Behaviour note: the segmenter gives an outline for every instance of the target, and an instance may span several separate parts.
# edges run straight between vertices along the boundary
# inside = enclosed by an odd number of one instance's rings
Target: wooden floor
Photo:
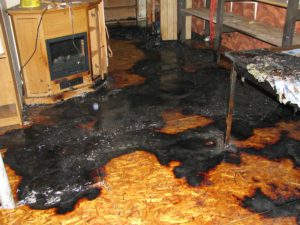
[[[296,197],[300,198],[300,172],[289,159],[270,160],[258,155],[241,153],[241,165],[223,162],[206,174],[204,184],[199,187],[192,187],[188,185],[185,179],[178,179],[174,177],[173,168],[180,163],[175,161],[168,166],[161,165],[155,156],[141,149],[135,152],[112,159],[105,167],[106,178],[94,184],[102,187],[102,194],[94,200],[90,201],[84,199],[77,203],[75,210],[64,215],[57,215],[54,209],[46,210],[34,210],[24,205],[19,206],[14,210],[0,210],[0,224],[21,225],[41,224],[46,225],[81,225],[88,224],[92,225],[151,224],[167,225],[172,224],[199,225],[211,224],[215,225],[244,224],[266,225],[280,224],[284,225],[297,224],[295,216],[288,216],[272,218],[263,216],[267,212],[255,213],[241,206],[241,200],[247,196],[252,196],[258,188],[271,199]],[[265,146],[278,141],[283,131],[291,138],[300,141],[300,122],[279,122],[273,127],[255,129],[252,137],[234,142],[239,148],[252,147],[258,151]],[[170,134],[179,133],[191,128],[208,126],[213,122],[211,119],[197,115],[185,115],[176,111],[167,111],[162,116],[166,124],[159,132]],[[124,49],[138,52],[139,57],[132,56],[131,63],[121,61],[126,52],[116,53],[111,63],[111,69],[118,68],[129,68],[144,55],[137,49],[133,43],[124,40],[123,45]],[[120,88],[142,83],[144,78],[120,70],[120,76],[112,86]],[[14,192],[16,195],[19,178],[7,165],[8,176]],[[47,122],[47,118],[42,118],[37,116],[32,118],[33,122]]]

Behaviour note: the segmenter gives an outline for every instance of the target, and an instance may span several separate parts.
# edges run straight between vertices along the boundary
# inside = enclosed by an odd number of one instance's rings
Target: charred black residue
[[[300,221],[300,198],[296,198],[290,197],[286,199],[287,198],[279,198],[274,200],[265,195],[260,189],[256,189],[254,195],[245,197],[242,201],[242,205],[243,207],[248,209],[252,212],[258,213],[262,215],[262,216],[274,218],[277,217],[297,217],[298,225]]]
[[[285,158],[291,159],[294,162],[295,166],[299,167],[300,165],[300,154],[299,150],[300,146],[300,142],[293,139],[289,137],[284,133],[286,132],[282,132],[280,139],[278,142],[272,145],[269,145],[262,149],[257,150],[249,148],[250,149],[243,149],[242,151],[252,154],[259,155],[266,157],[270,159],[275,160]]]
[[[239,154],[229,153],[224,154],[219,144],[222,139],[219,134],[224,131],[224,119],[227,112],[227,101],[229,82],[227,71],[218,67],[214,62],[214,51],[207,49],[195,49],[176,42],[166,42],[155,48],[145,44],[143,30],[136,35],[136,28],[131,29],[119,28],[111,31],[112,37],[122,39],[142,39],[138,45],[144,50],[145,58],[137,63],[130,71],[145,78],[145,82],[137,86],[111,90],[104,86],[96,92],[88,94],[84,97],[75,98],[43,109],[41,114],[52,120],[54,124],[36,124],[27,129],[14,131],[0,137],[1,144],[8,148],[4,161],[12,167],[22,178],[18,192],[19,199],[25,201],[30,207],[40,209],[55,207],[60,214],[71,210],[78,199],[85,197],[91,199],[97,196],[101,190],[94,188],[93,171],[103,168],[112,158],[138,150],[145,150],[156,155],[161,164],[167,165],[171,161],[177,160],[181,164],[173,170],[176,177],[184,177],[190,185],[196,186],[201,185],[206,172],[223,162],[224,157],[227,162],[239,164]],[[247,84],[243,86],[238,82],[233,131],[234,136],[240,138],[251,134],[252,130],[261,124],[265,115],[271,115],[266,124],[273,124],[278,121],[278,114],[282,117],[291,117],[286,111],[278,113],[278,103],[274,101]],[[213,119],[214,123],[206,127],[190,129],[178,134],[164,134],[157,131],[165,125],[161,113],[171,109],[178,109],[186,114],[201,115]],[[194,73],[183,71],[182,66],[193,63],[197,68]],[[95,103],[99,104],[99,110],[92,107]],[[118,54],[117,48],[114,54]],[[106,82],[110,82],[109,76]]]

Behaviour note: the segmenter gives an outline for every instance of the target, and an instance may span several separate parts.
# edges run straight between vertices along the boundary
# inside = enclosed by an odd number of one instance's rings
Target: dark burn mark
[[[297,217],[298,224],[299,224],[300,214],[300,198],[298,197],[279,198],[274,200],[265,195],[260,189],[256,189],[254,194],[252,195],[254,196],[246,196],[242,201],[242,205],[243,207],[248,209],[252,212],[258,213],[266,217],[272,217],[270,218],[281,217]]]
[[[299,141],[294,140],[290,138],[285,134],[283,134],[278,142],[272,145],[266,146],[265,148],[257,150],[257,149],[250,148],[242,149],[240,150],[251,154],[260,155],[268,158],[269,159],[276,160],[280,159],[285,158],[291,159],[294,162],[295,166],[299,167],[300,165],[300,153],[299,149],[300,145]]]
[[[111,89],[103,87],[96,92],[88,94],[84,97],[76,98],[44,108],[40,114],[47,117],[52,123],[35,124],[26,129],[11,132],[0,137],[0,142],[8,149],[4,161],[22,177],[18,192],[19,199],[24,200],[30,207],[38,209],[58,208],[58,213],[64,213],[71,210],[79,199],[85,197],[90,199],[95,198],[101,191],[93,186],[96,181],[95,170],[99,172],[99,177],[105,176],[96,168],[104,168],[107,162],[114,158],[140,149],[145,150],[155,155],[161,164],[167,165],[172,161],[179,161],[181,165],[173,169],[176,177],[185,178],[191,186],[209,185],[209,181],[205,180],[206,173],[222,162],[224,158],[226,162],[240,164],[239,153],[225,153],[221,152],[222,133],[224,129],[224,119],[227,111],[228,71],[221,69],[213,62],[215,52],[205,49],[194,49],[176,42],[161,43],[160,47],[152,48],[145,44],[144,36],[134,28],[125,30],[119,28],[111,32],[112,38],[140,38],[139,47],[143,48],[145,58],[135,64],[129,72],[142,77],[143,82],[133,86],[127,86],[122,89]],[[274,101],[247,84],[242,87],[238,82],[237,87],[236,105],[233,132],[236,137],[249,136],[254,128],[259,126],[263,121],[265,125],[272,125],[283,117],[290,118],[290,113],[285,111],[278,112],[278,103]],[[164,127],[165,122],[162,117],[163,113],[171,109],[178,110],[185,115],[199,115],[211,119],[215,122],[205,127],[194,127],[175,134],[165,134],[157,131]],[[187,63],[194,64],[197,70],[192,74],[181,69]],[[99,111],[92,110],[95,102],[99,104]],[[299,143],[295,142],[291,152],[295,150]],[[266,115],[270,115],[267,120],[260,119]],[[108,77],[107,84],[114,81]]]
[[[224,152],[224,160],[225,162],[234,164],[239,165],[241,164],[240,152]]]

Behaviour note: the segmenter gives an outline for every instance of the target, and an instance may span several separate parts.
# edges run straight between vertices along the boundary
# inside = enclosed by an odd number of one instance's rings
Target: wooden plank
[[[18,116],[17,109],[17,105],[15,103],[11,103],[11,104],[4,105],[0,105],[0,119],[8,118],[10,117],[14,117]]]
[[[297,6],[299,6],[299,0],[289,0],[288,5],[288,7],[286,11],[285,21],[283,31],[282,46],[284,47],[292,45],[293,41],[295,28],[296,20],[296,15],[298,11]]]
[[[181,41],[182,41],[189,38],[186,37],[186,35],[188,27],[186,23],[186,18],[188,17],[185,12],[184,10],[186,9],[186,0],[179,0],[178,3],[178,34]],[[191,17],[190,15],[189,17]]]
[[[98,31],[99,29],[97,24],[97,20],[98,16],[97,15],[98,11],[94,8],[88,11],[89,16],[89,30],[90,44],[91,58],[91,62],[92,74],[93,78],[94,78],[100,75],[100,59],[99,54],[98,43],[100,42],[99,37]]]
[[[35,43],[37,35],[37,29],[40,19],[40,15],[24,16],[18,16],[13,17],[14,27],[17,43],[20,61],[22,66],[27,63],[22,72],[25,88],[25,94],[29,96],[39,95],[41,94],[48,95],[48,84],[47,86],[48,77],[50,77],[48,67],[46,48],[45,43],[42,36],[43,32],[41,26],[39,30],[38,47],[35,53],[29,62],[28,61],[34,51],[35,47]]]
[[[267,4],[280,7],[285,8],[287,8],[288,4],[286,3],[289,1],[283,0],[253,0],[252,2],[264,3]],[[225,0],[225,2],[248,2],[248,0]],[[298,8],[300,9],[300,5]]]
[[[49,39],[59,37],[61,37],[74,34],[73,33],[72,26],[72,21],[69,9],[68,8],[63,10],[58,10],[54,13],[50,13],[46,12],[43,19],[43,24],[45,39]],[[79,9],[72,9],[73,13],[72,13],[74,31],[75,35],[77,33],[87,32],[88,31],[86,10],[85,8],[81,8]]]
[[[129,19],[135,18],[136,20],[137,15],[136,10],[136,6],[134,6],[132,7],[115,8],[111,8],[105,9],[105,17],[106,21],[118,20]]]
[[[166,0],[161,0],[160,5],[160,20],[161,36],[162,40],[168,40],[168,1]]]
[[[104,0],[104,3],[105,9],[110,8],[118,7],[129,6],[136,6],[137,4],[136,0]]]
[[[207,20],[209,20],[209,9],[205,9],[203,8],[199,9],[185,8],[187,9],[182,9],[181,11],[188,15],[193,16],[194,16]]]
[[[279,28],[271,27],[270,26],[257,21],[253,21],[237,15],[230,13],[224,13],[224,25],[234,29],[238,31],[253,37],[271,44],[277,46],[281,46],[283,30]],[[204,8],[200,9],[186,9],[182,11],[189,15],[191,15],[205,19],[209,21],[209,10]],[[294,35],[293,45],[300,44],[300,37],[299,33]],[[216,18],[214,18],[214,22],[216,22]]]
[[[100,2],[98,6],[98,21],[99,35],[100,43],[99,41],[100,57],[100,71],[102,78],[103,80],[104,78],[104,74],[108,72],[108,54],[107,50],[108,46],[107,41],[107,37],[105,21],[104,8],[104,2]]]
[[[187,39],[191,39],[191,35],[192,31],[191,33],[192,23],[192,16],[186,16],[185,24],[186,22],[185,37]],[[186,0],[186,8],[191,8],[192,6],[192,0]]]
[[[162,0],[160,4],[160,12],[161,16],[160,20],[161,28],[161,34],[162,40],[176,40],[177,38],[177,1],[171,0]]]
[[[170,22],[171,26],[169,30],[169,36],[170,40],[177,40],[177,1],[172,0],[168,0],[172,2],[171,3],[170,12],[168,16],[169,24]]]
[[[286,8],[288,7],[288,4],[286,0],[255,0],[258,2],[264,3],[272,5],[281,7]],[[300,6],[298,6],[298,9],[300,9]]]
[[[7,45],[7,39],[4,34],[3,21],[1,16],[0,21],[0,40],[2,44],[4,58],[0,58],[0,81],[1,79],[0,86],[1,93],[0,96],[0,127],[18,124],[22,124],[21,113],[21,106],[19,101],[15,78],[12,70],[9,51]]]
[[[221,48],[222,36],[224,24],[224,6],[225,0],[220,0],[218,1],[217,10],[216,26],[216,30],[214,44],[214,48],[217,52],[217,58],[216,60],[218,64],[220,61],[220,56],[221,58],[220,52]]]
[[[208,36],[206,37],[210,36],[210,29],[209,20],[205,20],[204,23],[204,28],[205,36]],[[205,8],[209,9],[211,4],[211,0],[206,0],[205,3]]]
[[[74,97],[82,95],[82,94],[91,92],[95,91],[94,89],[90,87],[92,85],[85,85],[77,89],[65,91],[51,96],[39,97],[31,98],[33,97],[25,98],[24,99],[25,104],[29,105],[34,104],[51,104],[63,101],[63,100],[67,100]]]

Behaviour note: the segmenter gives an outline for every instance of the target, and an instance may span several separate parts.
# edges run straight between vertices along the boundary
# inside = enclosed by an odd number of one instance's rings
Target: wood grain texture
[[[162,40],[176,40],[177,38],[177,1],[169,0],[162,0],[160,3],[160,12],[161,30],[161,34]]]
[[[40,19],[40,15],[27,15],[21,16],[17,15],[12,18],[13,19],[14,29],[16,37],[19,55],[21,66],[23,66],[27,63],[23,70],[23,76],[25,88],[25,95],[29,97],[40,96],[46,96],[50,93],[48,88],[48,84],[50,80],[50,73],[48,67],[47,55],[46,50],[46,45],[44,40],[43,31],[43,26],[40,27],[39,32],[36,52],[28,63],[27,62],[33,54],[35,47],[35,42],[37,35],[37,29]]]
[[[240,33],[233,33],[231,34],[223,34],[223,38],[222,45],[226,48],[233,50],[242,50],[258,48],[272,47],[272,45]],[[285,8],[280,7],[259,2],[258,5],[257,20],[273,27],[282,28],[284,23],[285,17]],[[239,3],[233,3],[233,13],[243,16],[247,17],[249,19],[253,19],[253,4]],[[193,18],[192,29],[195,33],[203,34],[203,20],[195,18]],[[203,0],[193,0],[193,7],[203,7]],[[225,3],[226,12],[229,12],[230,7],[230,3]],[[298,20],[296,27],[296,30],[299,34],[300,30],[300,23]]]
[[[30,15],[31,10],[20,9],[16,11],[12,9],[8,11],[12,17],[17,43],[19,56],[22,66],[26,64],[23,70],[25,91],[25,102],[42,103],[50,103],[55,102],[58,94],[61,94],[60,100],[74,95],[74,93],[64,93],[67,89],[60,89],[59,84],[59,79],[52,81],[50,77],[50,71],[48,63],[48,58],[46,46],[46,40],[54,38],[58,38],[80,33],[87,33],[88,40],[87,41],[89,63],[91,68],[88,73],[85,70],[83,76],[83,84],[74,86],[73,88],[83,88],[87,89],[87,86],[91,86],[92,82],[91,72],[94,73],[96,78],[100,76],[104,80],[104,75],[107,71],[108,64],[106,34],[104,18],[104,9],[102,1],[94,1],[90,0],[80,4],[75,4],[73,8],[57,9],[54,8],[48,11],[34,10]],[[37,31],[40,23],[37,45],[35,47],[35,43],[37,36]],[[72,79],[72,76],[63,77],[68,80]],[[40,19],[43,14],[43,20]],[[29,98],[37,98],[35,100]]]
[[[0,60],[0,91],[0,127],[18,124],[22,124],[22,120],[21,107],[18,97],[18,95],[15,78],[13,72],[11,65],[9,51],[6,38],[5,36],[2,17],[0,17],[0,39],[4,52],[3,56]]]
[[[52,13],[45,13],[43,20],[43,23],[45,39],[49,39],[59,37],[65,36],[72,35],[73,31],[72,28],[72,24],[73,22],[74,30],[74,34],[79,33],[86,32],[88,31],[86,9],[82,8],[83,9],[73,9],[72,12],[68,11],[71,9],[60,10]],[[73,15],[72,18],[70,12]]]

